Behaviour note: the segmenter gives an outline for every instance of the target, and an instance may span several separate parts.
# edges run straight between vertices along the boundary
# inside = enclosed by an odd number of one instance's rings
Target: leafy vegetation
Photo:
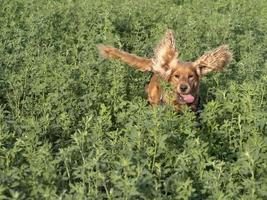
[[[137,0],[133,1],[113,0],[98,1],[88,0],[47,0],[43,1],[25,0],[0,0],[0,178],[0,199],[243,199],[254,200],[267,198],[267,63],[267,2],[263,0],[248,1],[244,0],[187,0]],[[151,75],[147,73],[138,72],[124,64],[114,61],[105,61],[99,58],[95,45],[99,43],[109,44],[139,55],[152,56],[152,50],[167,28],[173,29],[176,36],[176,43],[182,60],[194,60],[205,51],[225,43],[229,44],[234,55],[234,59],[224,72],[210,75],[202,79],[201,94],[202,113],[198,116],[186,108],[182,114],[175,113],[172,108],[165,106],[154,108],[147,105],[144,88]]]

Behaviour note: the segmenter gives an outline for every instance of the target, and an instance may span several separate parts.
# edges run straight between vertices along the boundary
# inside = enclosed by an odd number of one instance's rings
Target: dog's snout
[[[184,84],[182,84],[180,85],[180,89],[183,93],[184,92],[188,89],[188,85]]]

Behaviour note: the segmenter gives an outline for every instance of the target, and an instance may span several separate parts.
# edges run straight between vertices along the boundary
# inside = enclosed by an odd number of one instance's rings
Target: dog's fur
[[[194,110],[196,109],[199,99],[199,85],[201,77],[212,71],[221,71],[227,63],[231,60],[232,56],[231,52],[228,49],[228,45],[223,45],[213,50],[207,52],[203,55],[193,62],[184,62],[178,61],[178,52],[175,47],[175,42],[173,33],[171,30],[167,30],[165,36],[155,49],[154,53],[154,57],[150,59],[141,57],[125,52],[113,47],[101,45],[98,45],[99,52],[102,57],[112,59],[118,59],[132,66],[141,71],[150,71],[154,72],[149,84],[146,88],[148,95],[148,101],[153,105],[158,105],[163,103],[172,104],[176,107],[177,110],[180,110],[182,105],[188,105]],[[171,86],[170,90],[164,88],[164,82],[169,84]]]

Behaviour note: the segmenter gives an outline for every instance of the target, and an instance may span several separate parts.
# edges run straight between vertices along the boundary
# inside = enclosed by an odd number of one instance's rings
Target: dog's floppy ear
[[[141,71],[151,71],[152,65],[152,60],[147,58],[140,57],[136,55],[123,51],[113,47],[100,44],[97,46],[100,56],[106,59],[117,59],[132,66]]]
[[[177,59],[178,53],[175,48],[175,41],[173,33],[171,30],[167,30],[164,37],[154,51],[154,57],[152,60],[153,64],[152,67],[152,71],[153,71],[160,74],[160,75],[164,77],[168,77],[171,73],[173,67],[175,67],[177,63]]]
[[[199,58],[193,63],[196,69],[197,73],[200,77],[212,71],[219,71],[223,69],[225,65],[227,65],[230,61],[232,58],[232,54],[229,50],[229,49],[228,45],[222,45],[218,47],[217,48],[207,52]]]

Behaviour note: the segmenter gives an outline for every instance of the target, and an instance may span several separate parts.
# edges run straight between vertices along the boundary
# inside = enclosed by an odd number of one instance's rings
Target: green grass
[[[0,199],[196,199],[241,199],[254,200],[267,198],[267,30],[267,2],[263,0],[250,1],[242,0],[137,0],[133,1],[113,0],[98,1],[94,0],[46,0],[42,1],[26,0],[0,0]],[[201,103],[204,109],[198,118],[189,110],[185,109],[183,114],[176,114],[171,107],[163,106],[154,109],[147,104],[144,87],[151,75],[137,71],[119,62],[102,60],[97,53],[96,44],[102,43],[115,46],[139,55],[152,56],[153,48],[161,38],[167,28],[174,29],[181,60],[194,60],[206,51],[223,43],[229,44],[235,58],[224,72],[210,75],[202,79],[201,92]]]

